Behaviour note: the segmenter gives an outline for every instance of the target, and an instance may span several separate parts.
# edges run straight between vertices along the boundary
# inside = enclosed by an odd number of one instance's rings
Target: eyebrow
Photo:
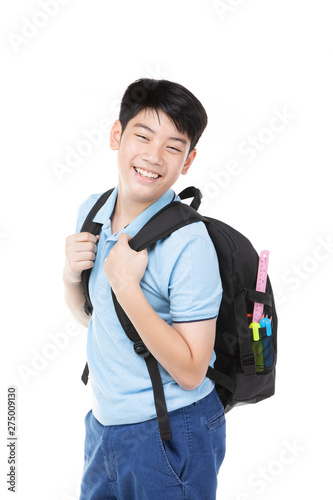
[[[155,131],[146,125],[139,123],[137,123],[132,126],[139,128],[139,127],[143,128],[152,133],[155,134]],[[168,140],[170,140],[179,141],[185,145],[189,144],[187,143],[189,142],[184,139],[177,137],[169,137]]]

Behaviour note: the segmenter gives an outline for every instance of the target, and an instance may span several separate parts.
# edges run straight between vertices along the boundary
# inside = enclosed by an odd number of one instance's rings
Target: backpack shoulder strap
[[[179,193],[178,195],[180,198],[182,200],[190,198],[194,198],[193,199],[190,205],[192,207],[197,211],[201,203],[202,195],[201,191],[197,188],[193,186],[189,186]]]
[[[168,204],[155,214],[141,229],[132,239],[129,244],[133,250],[139,251],[163,238],[168,236],[178,229],[188,224],[199,221],[203,221],[204,217],[197,212],[202,198],[201,191],[193,186],[189,186],[178,194],[181,200],[193,198],[191,204],[189,205],[176,201]]]
[[[130,245],[132,249],[139,251],[168,236],[178,229],[192,223],[206,220],[196,210],[200,203],[201,195],[200,191],[195,188],[188,188],[178,195],[183,199],[193,196],[192,207],[181,202],[172,202],[164,207],[152,217],[130,241]],[[168,414],[161,377],[158,368],[157,361],[146,348],[134,326],[118,302],[116,297],[111,288],[110,290],[116,313],[122,327],[127,336],[133,343],[133,347],[135,352],[145,360],[152,383],[155,405],[160,433],[161,437],[163,441],[170,440],[172,436]],[[81,379],[87,384],[89,369],[87,365]]]
[[[132,249],[139,251],[168,236],[178,229],[192,223],[199,221],[204,221],[204,217],[200,214],[192,207],[176,200],[165,206],[151,218],[131,240],[129,244]]]
[[[120,305],[114,293],[111,288],[111,293],[114,306],[118,319],[124,331],[129,339],[133,342],[133,346],[135,353],[143,358],[146,364],[152,384],[155,406],[161,439],[164,441],[171,439],[172,435],[163,386],[157,362],[148,350],[142,341],[138,333],[125,312]],[[153,216],[130,241],[129,244],[133,250],[139,251],[167,236],[179,228],[202,219],[195,209],[180,202],[171,202]]]
[[[100,196],[89,212],[81,228],[81,232],[88,232],[95,235],[99,234],[102,224],[93,222],[94,217],[105,203],[113,191],[115,189],[113,188],[107,191]],[[85,302],[84,309],[87,315],[90,315],[92,311],[92,304],[90,299],[88,285],[91,269],[86,269],[81,274],[81,286],[83,294],[85,298]]]
[[[97,200],[89,212],[81,228],[80,232],[89,232],[93,234],[98,234],[97,229],[101,229],[101,225],[92,221],[98,212],[102,207],[113,192],[114,188],[112,188],[102,194]]]

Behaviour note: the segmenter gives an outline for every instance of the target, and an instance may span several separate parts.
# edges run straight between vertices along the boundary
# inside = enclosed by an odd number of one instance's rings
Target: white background
[[[120,100],[127,86],[140,77],[163,78],[181,83],[199,97],[209,115],[209,124],[197,147],[198,154],[189,173],[174,186],[177,192],[188,185],[199,186],[206,200],[201,212],[226,221],[249,237],[257,250],[270,249],[269,272],[276,296],[279,316],[279,351],[276,396],[260,404],[235,409],[227,415],[227,454],[219,476],[218,500],[240,500],[306,498],[327,498],[331,489],[331,468],[326,455],[332,445],[330,400],[332,373],[332,296],[331,287],[333,255],[332,190],[329,172],[332,168],[332,46],[331,5],[330,1],[286,0],[178,0],[68,1],[19,0],[1,3],[1,184],[0,241],[1,287],[0,498],[13,498],[7,491],[7,387],[14,384],[17,389],[17,499],[52,500],[76,500],[83,463],[84,417],[90,406],[90,387],[84,387],[79,378],[85,361],[85,329],[75,324],[63,301],[62,273],[65,237],[74,232],[78,207],[91,193],[102,192],[117,183],[116,153],[110,150],[106,131],[100,144],[91,144],[72,166],[60,175],[55,162],[65,165],[70,150],[79,150],[86,133],[100,127],[101,121],[117,119]],[[245,154],[246,143],[256,138],[257,148]],[[234,160],[239,167],[226,178],[227,167]],[[277,112],[285,115],[284,121],[271,121]],[[273,123],[280,125],[280,131],[268,130]]]

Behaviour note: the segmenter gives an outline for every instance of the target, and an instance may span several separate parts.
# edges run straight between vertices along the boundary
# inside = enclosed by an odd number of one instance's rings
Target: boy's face
[[[186,174],[197,154],[194,148],[189,155],[190,141],[187,135],[181,134],[167,115],[159,110],[159,120],[155,110],[145,109],[129,121],[123,133],[119,119],[113,125],[110,136],[110,145],[113,150],[118,150],[119,188],[119,194],[131,202],[149,205],[161,197],[176,181],[181,174]]]

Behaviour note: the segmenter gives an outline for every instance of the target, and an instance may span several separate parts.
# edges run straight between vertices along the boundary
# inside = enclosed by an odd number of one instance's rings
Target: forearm
[[[147,300],[138,284],[124,290],[117,294],[117,299],[131,321],[149,351],[174,379],[180,386],[187,390],[195,389],[201,383],[205,375],[205,370],[199,369],[190,347],[176,329],[167,324],[155,311],[151,306]]]
[[[65,268],[63,273],[64,291],[64,295],[66,304],[73,315],[77,321],[87,327],[89,323],[90,317],[85,313],[84,308],[85,299],[81,287],[81,282],[74,282],[69,280],[66,273],[66,269]]]

